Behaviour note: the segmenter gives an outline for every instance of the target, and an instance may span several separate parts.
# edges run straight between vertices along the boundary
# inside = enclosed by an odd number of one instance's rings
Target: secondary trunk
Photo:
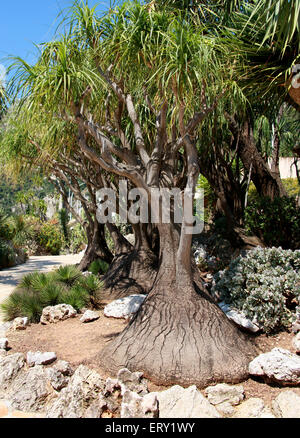
[[[132,371],[142,371],[145,376],[157,384],[166,385],[179,384],[183,386],[188,386],[194,384],[201,388],[217,382],[225,382],[236,383],[248,377],[248,364],[255,354],[255,350],[249,338],[236,327],[225,315],[213,301],[203,287],[196,285],[192,279],[192,274],[184,265],[178,256],[179,235],[171,225],[160,225],[160,267],[153,287],[141,308],[122,333],[113,340],[101,351],[99,358],[100,364],[111,373],[116,374],[119,369],[126,367]]]
[[[111,263],[113,259],[113,256],[107,246],[104,230],[104,224],[99,224],[96,218],[94,223],[87,226],[87,236],[88,242],[86,250],[84,255],[79,265],[79,270],[86,271],[92,262],[97,259],[101,259],[108,263]]]
[[[135,245],[133,246],[123,237],[114,225],[108,224],[109,230],[113,238],[115,245],[115,255],[108,271],[102,278],[103,285],[102,296],[106,299],[117,299],[134,294],[147,294],[153,285],[157,272],[157,257],[150,248],[142,225],[133,226],[135,237]]]
[[[249,172],[251,167],[251,178],[260,196],[268,197],[272,200],[276,197],[288,196],[279,175],[275,173],[273,174],[267,163],[264,160],[257,149],[253,135],[251,125],[247,120],[244,124],[241,130],[233,117],[228,116],[231,131],[234,135],[238,135],[240,132],[239,143],[239,151],[240,157],[246,170]]]

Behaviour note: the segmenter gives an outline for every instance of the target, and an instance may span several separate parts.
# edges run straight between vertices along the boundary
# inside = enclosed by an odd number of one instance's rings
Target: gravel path
[[[28,261],[24,264],[19,265],[5,270],[0,270],[0,303],[4,301],[10,294],[13,290],[23,275],[36,271],[40,271],[47,272],[60,266],[64,265],[75,264],[79,263],[82,257],[82,254],[69,254],[71,255],[49,256],[34,256],[30,257]],[[1,313],[0,311],[0,323],[2,322]]]

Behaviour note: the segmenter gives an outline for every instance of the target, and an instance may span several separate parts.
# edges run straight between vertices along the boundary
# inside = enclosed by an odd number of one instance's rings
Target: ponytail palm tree
[[[243,95],[233,78],[234,65],[228,63],[229,54],[225,46],[201,26],[164,10],[151,9],[138,3],[128,3],[110,11],[100,19],[78,4],[70,21],[71,27],[67,37],[45,46],[40,58],[35,66],[28,66],[18,59],[14,88],[24,90],[24,104],[32,111],[63,120],[76,134],[76,141],[69,144],[72,150],[79,149],[87,160],[116,181],[124,179],[133,187],[143,189],[141,196],[147,195],[148,208],[159,232],[159,264],[157,276],[143,306],[123,332],[110,343],[99,355],[100,363],[112,373],[126,366],[132,370],[140,370],[156,383],[206,386],[215,382],[236,382],[248,377],[248,363],[255,354],[254,348],[246,336],[237,329],[212,300],[206,290],[191,256],[192,235],[189,231],[193,224],[188,215],[184,215],[181,226],[175,223],[173,215],[169,224],[163,221],[163,211],[160,203],[155,207],[149,202],[161,188],[187,190],[193,200],[199,174],[198,147],[207,131],[209,117],[222,117],[224,109],[243,106]]]

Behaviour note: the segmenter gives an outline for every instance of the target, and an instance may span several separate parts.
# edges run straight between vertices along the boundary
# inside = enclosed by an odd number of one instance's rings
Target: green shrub
[[[300,195],[300,186],[297,178],[286,178],[281,180],[287,192],[288,196],[288,197],[292,197],[295,198]],[[259,197],[255,185],[251,182],[250,182],[248,194],[248,202],[250,203],[253,201],[257,200]]]
[[[48,252],[53,255],[58,255],[61,249],[64,245],[64,237],[60,230],[58,225],[54,223],[48,222],[41,226],[39,233],[37,237],[38,244]]]
[[[15,263],[15,252],[12,246],[7,241],[0,238],[0,269],[13,266]]]
[[[101,283],[98,278],[91,274],[86,277],[73,265],[61,267],[52,272],[46,273],[36,272],[25,275],[12,293],[1,306],[5,320],[9,321],[20,316],[27,316],[31,322],[39,322],[44,307],[57,305],[61,303],[70,304],[77,310],[92,304],[95,305],[96,299],[101,290]]]
[[[84,307],[88,305],[90,301],[90,296],[87,290],[82,287],[80,284],[74,286],[69,290],[62,295],[61,299],[63,303],[71,305],[74,309],[75,308],[77,311]]]
[[[80,281],[81,286],[87,291],[90,296],[94,298],[94,300],[96,300],[100,297],[98,295],[102,288],[102,283],[96,275],[86,275],[88,276],[83,276],[81,280]]]
[[[69,235],[69,250],[71,253],[76,254],[83,250],[85,246],[87,243],[87,239],[86,234],[82,226],[78,223],[75,224],[75,225],[70,228],[68,233]]]
[[[228,269],[217,273],[214,278],[214,283],[212,287],[212,294],[218,297],[228,303],[234,308],[240,310],[248,317],[259,324],[266,333],[276,332],[280,329],[289,327],[295,317],[296,309],[300,302],[300,251],[284,250],[281,248],[257,248],[248,252],[244,257],[240,256],[231,262]]]
[[[94,260],[90,265],[88,269],[88,271],[95,275],[101,274],[101,275],[105,274],[108,270],[109,268],[109,264],[101,259],[96,259],[98,260]]]
[[[276,198],[272,201],[268,198],[258,198],[249,204],[245,211],[245,227],[250,234],[254,234],[261,238],[267,246],[279,246],[285,249],[295,249],[299,247],[300,243],[300,209],[297,205],[295,199],[286,197],[282,198]]]
[[[71,287],[82,277],[82,273],[76,266],[72,265],[68,265],[66,266],[61,266],[52,274],[55,278],[55,280],[59,283],[65,284],[66,286]]]

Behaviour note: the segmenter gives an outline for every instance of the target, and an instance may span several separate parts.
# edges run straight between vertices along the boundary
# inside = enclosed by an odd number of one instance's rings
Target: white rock
[[[104,388],[104,382],[99,374],[95,371],[90,369],[84,365],[80,365],[76,370],[72,377],[71,377],[68,385],[60,391],[59,396],[46,406],[46,414],[47,418],[86,418],[86,409],[95,403],[98,403],[102,392]]]
[[[252,375],[264,377],[268,380],[283,384],[293,384],[295,385],[300,383],[300,357],[287,350],[279,348],[275,348],[270,352],[261,354],[252,361],[249,365],[249,373]]]
[[[290,390],[280,393],[272,403],[272,407],[274,412],[277,417],[286,418],[300,418],[300,396],[294,392]]]
[[[13,324],[12,326],[13,330],[25,330],[29,324],[29,321],[27,317],[18,317],[13,320]]]
[[[300,353],[300,332],[298,333],[294,336],[292,344],[296,351],[296,353]]]
[[[40,322],[43,324],[53,323],[70,318],[75,317],[77,314],[76,310],[70,305],[66,304],[58,304],[60,305],[53,306],[49,306],[43,309],[41,319],[40,317]]]
[[[35,352],[29,351],[27,354],[26,361],[27,359],[27,363],[29,366],[42,365],[46,365],[51,363],[55,361],[57,358],[56,354],[53,352],[41,352],[39,351]]]
[[[97,312],[90,310],[86,310],[80,319],[81,322],[86,323],[94,321],[99,319],[100,317],[100,316]]]
[[[6,338],[0,338],[0,350],[6,350],[8,346],[8,339]]]
[[[221,403],[217,405],[216,404],[216,408],[221,415],[227,416],[231,416],[235,411],[234,407],[228,402],[223,402],[225,403]]]
[[[238,405],[244,398],[244,390],[243,386],[239,385],[230,385],[223,383],[225,384],[218,384],[214,386],[206,387],[205,392],[209,402],[214,405],[218,405],[222,403],[227,402],[231,405]]]
[[[259,418],[263,415],[265,410],[265,406],[263,400],[259,398],[250,398],[237,407],[235,412],[233,416],[235,418]]]
[[[0,357],[0,393],[7,388],[11,382],[25,366],[25,358],[23,354],[19,353],[16,353],[11,355],[7,355],[3,357]]]
[[[211,405],[207,399],[199,392],[196,386],[192,386],[186,389],[176,385],[168,390],[156,393],[159,404],[159,418],[220,418],[221,416],[215,407]]]
[[[51,392],[51,388],[48,382],[47,376],[43,367],[39,365],[29,369],[24,373],[19,373],[10,386],[7,396],[11,400],[12,406],[16,409],[21,411],[34,412],[41,410],[46,402],[48,397]]]
[[[116,300],[107,305],[104,309],[104,315],[107,317],[122,318],[126,319],[128,318],[137,312],[144,301],[147,295],[132,295],[127,297]]]
[[[217,304],[230,320],[231,320],[237,325],[253,333],[259,332],[260,328],[260,327],[252,321],[246,317],[243,313],[237,310],[232,309],[229,305],[224,302]]]
[[[121,411],[120,418],[158,418],[158,402],[156,393],[151,393],[141,396],[134,392],[129,390],[126,390],[122,398]]]
[[[13,321],[8,321],[10,322],[6,322],[2,324],[0,324],[0,337],[6,338],[4,337],[6,337],[6,333],[11,329],[13,325]]]

